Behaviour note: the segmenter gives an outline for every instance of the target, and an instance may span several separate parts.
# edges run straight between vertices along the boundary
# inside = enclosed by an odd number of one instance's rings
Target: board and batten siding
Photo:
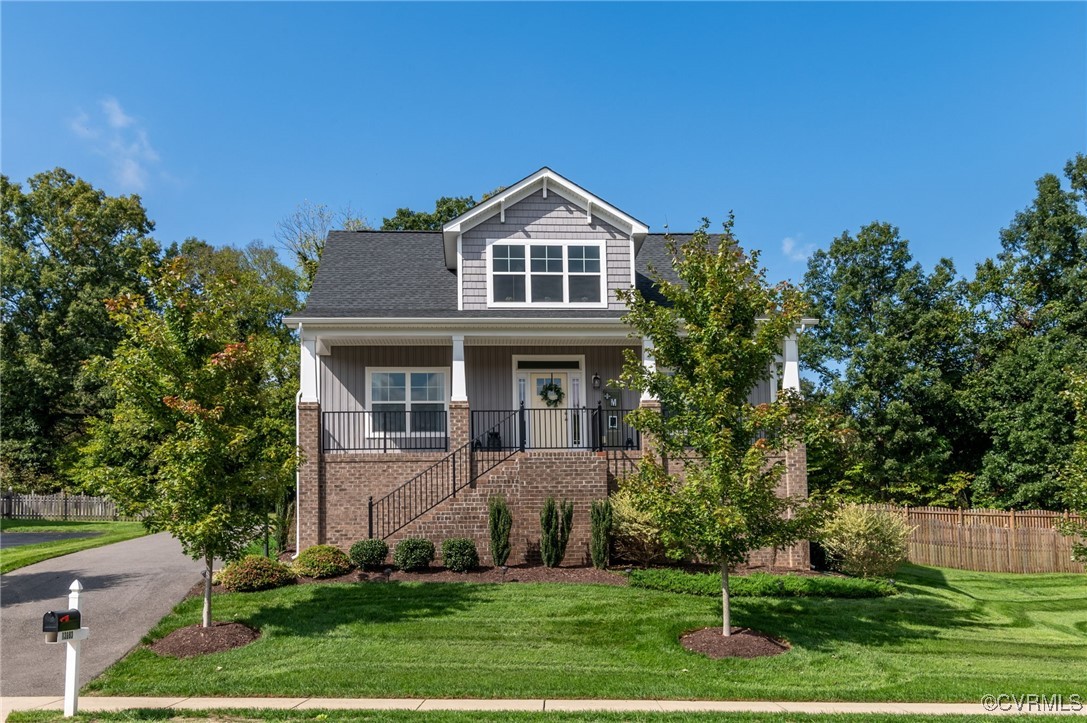
[[[363,411],[366,396],[365,379],[367,367],[449,369],[452,364],[452,346],[413,346],[391,347],[367,346],[333,346],[329,355],[320,357],[322,362],[321,377],[321,402],[323,411]],[[446,388],[447,397],[451,391]]]
[[[609,380],[616,379],[620,374],[623,362],[623,347],[537,346],[467,346],[465,351],[467,392],[471,409],[479,410],[516,410],[513,390],[514,384],[513,356],[585,355],[585,366],[583,370],[583,405],[593,407],[602,400],[603,388]],[[624,409],[634,409],[639,405],[640,393],[623,390],[621,403]],[[593,373],[598,373],[602,381],[602,388],[596,391],[590,387]],[[632,346],[632,352],[641,353],[638,348]]]
[[[586,211],[553,191],[544,199],[541,190],[508,207],[505,212],[505,223],[501,222],[499,213],[463,234],[461,243],[463,308],[469,310],[488,309],[485,250],[488,239],[531,240],[581,240],[606,241],[606,282],[609,308],[621,310],[626,307],[617,298],[615,290],[630,288],[632,262],[629,236],[605,221],[594,215],[591,224],[586,223]]]
[[[467,346],[465,350],[466,381],[470,408],[477,410],[514,410],[516,406],[513,396],[513,356],[585,355],[585,362],[583,387],[584,405],[594,407],[602,400],[603,387],[620,375],[623,363],[623,347],[607,346]],[[420,368],[451,368],[452,347],[440,346],[408,346],[400,347],[336,346],[330,355],[321,357],[321,404],[324,411],[363,411],[366,393],[365,376],[367,367]],[[752,391],[749,399],[754,404],[770,402],[770,382],[767,378]],[[634,409],[639,405],[640,393],[621,389],[621,408]],[[593,373],[600,374],[602,389],[596,391],[590,387]],[[640,347],[629,347],[634,354],[640,355]]]

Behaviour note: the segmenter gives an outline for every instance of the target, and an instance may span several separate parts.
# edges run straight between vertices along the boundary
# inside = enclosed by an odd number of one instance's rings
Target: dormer
[[[646,225],[546,167],[484,201],[442,227],[446,267],[457,272],[459,310],[506,309],[622,309],[615,292],[635,284],[635,258],[649,229]]]

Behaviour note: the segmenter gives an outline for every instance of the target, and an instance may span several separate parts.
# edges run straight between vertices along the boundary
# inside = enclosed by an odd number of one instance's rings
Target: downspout
[[[300,465],[296,465],[296,499],[295,506],[296,528],[296,541],[295,552],[291,559],[295,559],[299,556],[300,546],[300,486],[301,472]],[[299,407],[302,397],[302,390],[301,385],[296,395],[296,456],[300,447],[300,416]],[[300,345],[302,337],[302,324],[298,326]]]

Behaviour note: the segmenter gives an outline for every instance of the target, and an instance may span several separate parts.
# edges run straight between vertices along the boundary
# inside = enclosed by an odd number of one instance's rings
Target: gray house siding
[[[602,400],[602,390],[591,389],[591,378],[594,373],[599,374],[603,385],[619,376],[623,364],[622,347],[544,346],[468,346],[465,350],[467,392],[470,408],[478,410],[512,410],[516,408],[513,390],[513,355],[584,355],[585,362],[582,405],[593,407]],[[638,407],[640,396],[637,392],[622,391],[620,404],[627,410]]]
[[[322,364],[320,380],[320,397],[323,411],[363,411],[366,394],[365,377],[367,367],[395,367],[450,368],[452,363],[452,346],[421,346],[399,347],[357,346],[337,346],[332,348],[330,355],[320,357]]]
[[[565,239],[606,241],[608,304],[611,309],[621,310],[626,307],[616,298],[615,288],[630,288],[632,262],[629,236],[596,216],[588,225],[584,209],[552,192],[544,199],[541,190],[506,208],[504,224],[498,214],[463,234],[461,247],[463,306],[465,310],[487,309],[487,270],[485,264],[485,248],[488,239],[552,240]]]

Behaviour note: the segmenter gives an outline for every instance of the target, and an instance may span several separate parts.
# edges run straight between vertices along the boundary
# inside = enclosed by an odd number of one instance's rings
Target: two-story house
[[[642,454],[640,435],[625,423],[628,411],[655,401],[616,385],[626,351],[652,365],[652,348],[620,321],[625,308],[615,291],[635,287],[648,296],[655,293],[647,268],[667,274],[671,269],[662,234],[652,234],[641,221],[545,167],[431,232],[336,231],[329,234],[305,310],[286,320],[301,337],[301,389],[297,405],[299,445],[305,457],[298,474],[297,549],[323,542],[346,548],[359,538],[378,537],[394,542],[406,536],[475,538],[482,552],[487,549],[487,498],[503,494],[514,512],[512,563],[532,557],[539,538],[539,511],[547,495],[575,501],[575,528],[567,560],[587,560],[588,505],[606,494]],[[784,343],[781,360],[752,394],[754,401],[774,399],[779,387],[799,389],[796,338]],[[791,451],[783,489],[793,495],[807,492],[803,448]],[[788,551],[779,562],[807,567],[806,548]]]

